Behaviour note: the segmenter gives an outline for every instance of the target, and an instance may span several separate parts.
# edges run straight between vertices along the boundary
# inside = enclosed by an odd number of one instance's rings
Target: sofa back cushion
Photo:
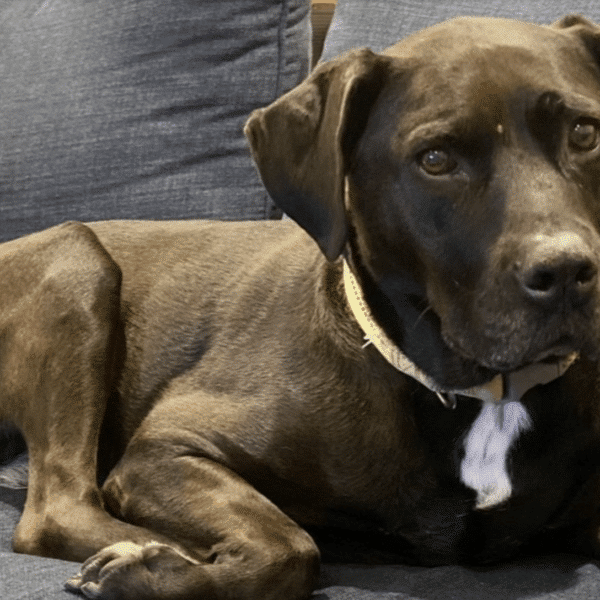
[[[534,2],[526,2],[522,0],[501,0],[497,2],[487,2],[479,0],[455,0],[451,1],[427,0],[337,0],[335,12],[326,39],[321,61],[326,61],[351,48],[368,47],[375,51],[380,51],[416,31],[457,16],[483,16],[511,18],[544,24],[554,22],[566,14],[576,13],[600,23],[600,3],[596,0],[572,0],[568,3],[558,0],[542,0]]]
[[[248,152],[242,129],[250,110],[267,104],[298,83],[307,75],[310,37],[310,0],[128,0],[3,0],[0,16],[0,242],[65,220],[210,218],[229,219],[263,219],[279,214],[261,184]]]

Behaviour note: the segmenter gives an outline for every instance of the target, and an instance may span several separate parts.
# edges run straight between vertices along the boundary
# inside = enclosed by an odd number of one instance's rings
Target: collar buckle
[[[445,394],[441,392],[437,391],[435,393],[445,408],[452,410],[456,410],[457,403],[456,394],[452,393]]]

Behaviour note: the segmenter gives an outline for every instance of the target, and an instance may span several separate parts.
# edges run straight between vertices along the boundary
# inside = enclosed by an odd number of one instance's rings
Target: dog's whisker
[[[419,315],[415,321],[413,325],[413,330],[415,329],[426,313],[432,309],[431,305],[428,305]]]

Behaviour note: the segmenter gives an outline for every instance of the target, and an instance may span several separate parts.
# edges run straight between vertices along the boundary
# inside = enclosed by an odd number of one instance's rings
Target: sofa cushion
[[[567,3],[556,0],[544,0],[537,2],[525,2],[521,0],[503,0],[496,2],[482,2],[478,0],[455,0],[451,1],[421,0],[338,0],[334,14],[325,43],[321,61],[326,61],[351,48],[368,47],[375,51],[379,51],[418,30],[457,16],[476,15],[512,18],[540,23],[550,23],[569,13],[578,13],[600,23],[600,4],[595,0],[573,0]]]
[[[346,565],[323,565],[321,579],[312,600],[446,600],[452,598],[463,600],[501,600],[526,598],[530,600],[589,600],[600,597],[600,566],[577,556],[556,555],[529,558],[492,567],[468,568],[453,566],[431,568],[402,565],[374,566]],[[25,497],[24,490],[0,489],[0,598],[14,600],[71,600],[75,597],[63,589],[63,582],[78,571],[79,564],[43,558],[10,554],[10,539],[20,514]]]
[[[12,548],[11,543],[13,532],[17,524],[20,517],[26,496],[26,492],[24,489],[16,490],[0,487],[0,552],[10,552]]]
[[[313,596],[312,600],[538,600],[591,600],[600,597],[600,569],[597,565],[587,563],[578,557],[559,555],[512,562],[497,567],[471,568],[451,566],[433,568],[401,566],[325,566],[321,577],[320,588]]]
[[[161,219],[185,218],[262,219],[278,215],[252,164],[241,128],[250,110],[269,103],[302,80],[308,70],[310,35],[310,4],[308,0],[229,0],[222,2],[199,0],[99,0],[88,2],[78,0],[3,0],[0,10],[0,102],[0,242],[68,219],[87,220],[122,218]]]
[[[0,570],[0,597],[4,600],[76,600],[81,597],[67,591],[63,585],[66,580],[78,572],[80,564],[52,559],[12,554],[0,552],[0,562],[2,566]]]

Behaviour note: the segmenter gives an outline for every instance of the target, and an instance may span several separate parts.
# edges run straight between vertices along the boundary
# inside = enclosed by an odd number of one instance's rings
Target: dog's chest
[[[537,484],[527,476],[529,461],[536,456],[538,429],[547,425],[538,422],[540,414],[531,412],[520,400],[497,403],[484,403],[468,398],[461,398],[455,410],[449,410],[433,401],[420,403],[416,413],[419,429],[437,481],[435,488],[424,492],[425,500],[413,507],[414,521],[403,521],[397,530],[415,546],[417,559],[425,564],[445,564],[465,559],[477,561],[498,560],[512,554],[516,546],[530,536],[544,518],[538,510],[537,495],[531,493]],[[519,502],[511,502],[519,494]]]
[[[468,429],[463,441],[464,455],[460,464],[460,479],[462,483],[477,493],[476,509],[488,509],[503,503],[511,497],[513,490],[509,466],[510,455],[522,434],[533,427],[533,422],[524,405],[519,400],[499,403],[484,403],[478,415]]]

